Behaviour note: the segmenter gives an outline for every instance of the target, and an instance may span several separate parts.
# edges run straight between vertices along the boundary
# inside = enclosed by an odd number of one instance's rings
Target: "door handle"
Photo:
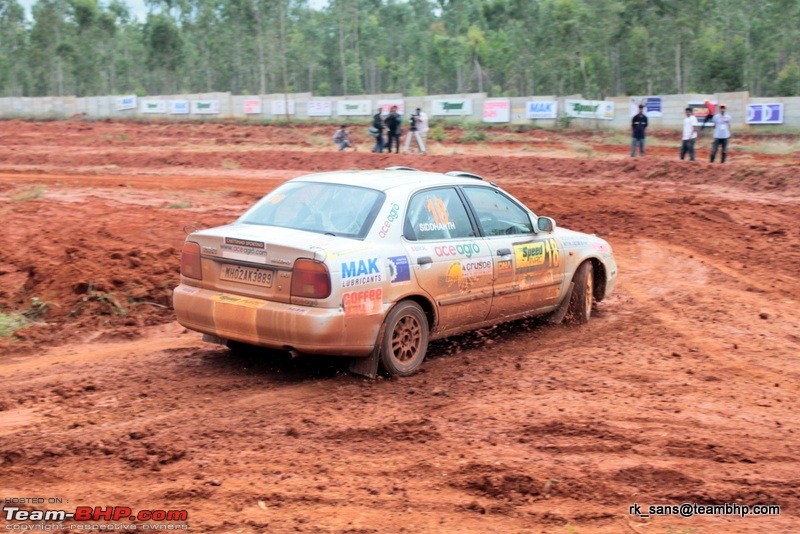
[[[504,256],[509,255],[511,254],[511,250],[507,248],[497,249],[497,255],[500,256]]]
[[[417,263],[420,265],[424,265],[433,263],[431,257],[427,256],[424,256],[422,257],[417,258]]]

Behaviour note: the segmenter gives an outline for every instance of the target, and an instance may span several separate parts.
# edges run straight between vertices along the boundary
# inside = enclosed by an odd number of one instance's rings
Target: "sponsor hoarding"
[[[262,102],[260,98],[249,98],[243,101],[243,110],[244,114],[262,114]]]
[[[332,116],[332,101],[328,100],[311,100],[307,102],[307,115],[310,117],[328,117]]]
[[[453,115],[460,116],[472,114],[472,99],[448,99],[446,100],[436,100],[432,101],[432,106],[431,115]]]
[[[404,104],[404,100],[400,99],[393,100],[379,100],[377,107],[382,109],[382,115],[384,116],[388,115],[392,107],[397,107],[397,112],[401,115],[403,115],[405,111]]]
[[[565,101],[565,114],[570,117],[577,118],[584,118],[610,120],[614,119],[614,103],[605,101],[573,100],[569,99]]]
[[[168,109],[170,114],[189,114],[189,100],[173,100],[168,102]]]
[[[768,104],[749,104],[747,107],[747,124],[782,124],[784,121],[784,104],[780,103],[772,103]]]
[[[219,101],[215,100],[196,100],[191,102],[191,110],[192,114],[219,114]]]
[[[167,102],[159,100],[140,100],[140,113],[146,113],[163,114],[167,112]]]
[[[136,95],[127,95],[123,96],[117,97],[115,102],[117,111],[122,111],[136,109],[137,105],[137,99]]]
[[[556,119],[558,107],[556,101],[534,101],[526,103],[526,118],[531,119]]]
[[[511,106],[511,101],[507,99],[492,99],[490,100],[485,100],[483,104],[483,122],[496,123],[510,122]]]
[[[372,114],[371,107],[371,102],[368,100],[341,100],[337,102],[337,116],[367,116]]]
[[[644,105],[644,113],[649,117],[663,117],[663,101],[661,97],[655,97],[637,96],[635,97],[630,97],[630,115],[631,117],[639,113],[638,107],[640,104]]]

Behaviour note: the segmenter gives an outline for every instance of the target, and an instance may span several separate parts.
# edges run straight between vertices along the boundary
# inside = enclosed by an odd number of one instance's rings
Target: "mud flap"
[[[550,314],[546,321],[553,324],[560,324],[564,319],[568,311],[571,298],[574,288],[574,282],[570,282],[570,284],[567,293],[558,308]]]
[[[379,348],[377,347],[366,357],[351,358],[349,366],[349,371],[352,373],[370,378],[374,378],[377,376],[379,364]]]

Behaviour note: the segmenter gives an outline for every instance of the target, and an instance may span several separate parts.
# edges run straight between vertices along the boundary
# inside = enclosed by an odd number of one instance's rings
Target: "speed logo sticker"
[[[537,270],[541,268],[557,267],[560,262],[558,247],[557,242],[553,239],[547,239],[543,241],[513,245],[516,263],[516,271],[522,273]]]

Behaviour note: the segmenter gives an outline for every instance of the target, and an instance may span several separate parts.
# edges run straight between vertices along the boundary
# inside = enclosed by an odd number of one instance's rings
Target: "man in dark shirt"
[[[648,119],[644,112],[644,104],[639,104],[639,113],[635,115],[632,120],[632,132],[631,153],[631,157],[635,157],[636,147],[639,147],[640,156],[645,156],[645,140],[646,134],[645,132],[648,125]]]
[[[385,121],[387,132],[387,142],[385,147],[388,147],[388,152],[391,154],[393,142],[396,148],[396,153],[399,153],[401,125],[401,120],[396,106],[392,106],[389,114]]]

